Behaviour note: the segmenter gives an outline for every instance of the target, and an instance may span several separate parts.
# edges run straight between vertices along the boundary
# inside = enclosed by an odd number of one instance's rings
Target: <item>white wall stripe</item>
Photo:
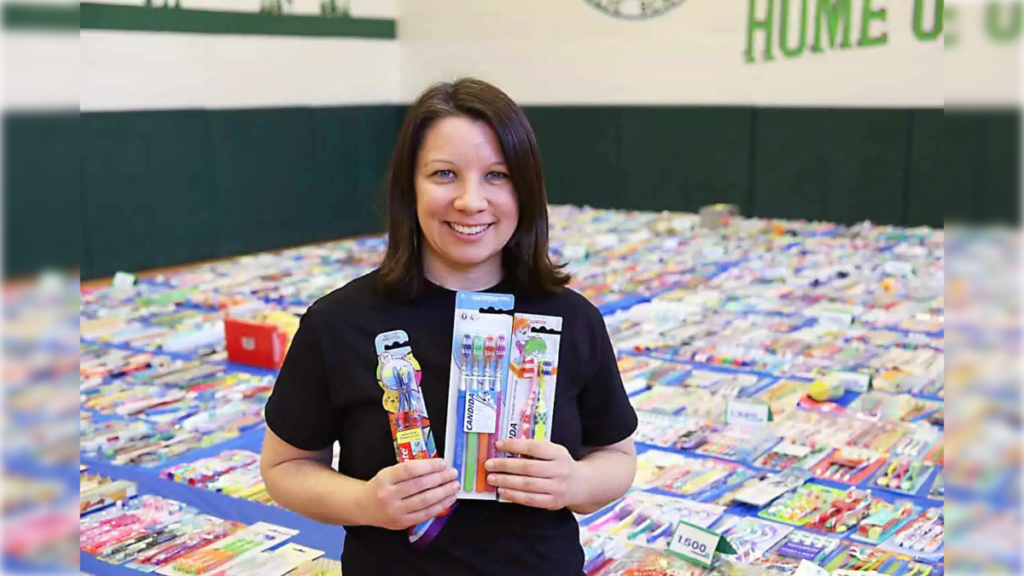
[[[81,81],[80,104],[82,111],[208,108],[235,108],[396,103],[399,84],[398,45],[396,41],[355,39],[230,36],[83,31],[81,35]]]
[[[960,12],[952,25],[961,43],[947,50],[941,39],[923,42],[915,32],[915,0],[848,0],[852,48],[812,52],[818,20],[818,0],[754,0],[755,14],[761,17],[774,7],[772,61],[762,61],[766,32],[754,32],[757,63],[746,62],[751,2],[747,0],[688,0],[655,19],[632,21],[613,17],[580,0],[518,0],[514,2],[476,2],[472,0],[402,0],[399,37],[402,53],[402,99],[413,99],[428,83],[462,75],[478,75],[488,78],[525,104],[617,104],[704,105],[939,107],[951,96],[959,103],[1019,104],[1020,40],[1003,45],[992,41],[985,27],[982,4],[956,6]],[[798,57],[786,58],[780,48],[783,4],[790,6],[789,31],[795,45],[802,16],[800,6],[808,6],[805,46]],[[938,0],[920,0],[925,25],[933,21]],[[886,12],[878,21],[870,21],[864,36],[862,27],[867,9]],[[864,39],[887,34],[887,42],[882,46],[858,47]]]
[[[65,33],[13,31],[9,30],[4,32],[0,42],[3,47],[3,109],[11,111],[32,110],[73,110],[78,107],[79,97],[80,52],[78,35]]]

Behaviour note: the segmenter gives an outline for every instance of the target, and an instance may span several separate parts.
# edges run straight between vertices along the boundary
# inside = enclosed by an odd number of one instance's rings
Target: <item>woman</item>
[[[565,287],[569,279],[549,260],[547,203],[536,140],[522,111],[500,90],[482,81],[470,79],[433,86],[412,106],[396,146],[389,174],[388,250],[380,268],[316,301],[304,315],[266,409],[267,430],[261,469],[269,492],[278,504],[321,522],[345,526],[346,538],[342,560],[344,575],[395,574],[581,575],[583,554],[574,513],[590,513],[619,498],[632,484],[637,459],[631,437],[638,420],[625,394],[612,346],[599,311],[579,294]],[[529,457],[489,460],[487,481],[512,503],[460,500],[434,541],[423,550],[411,547],[406,529],[441,513],[455,503],[456,471],[439,459],[397,463],[390,429],[376,380],[375,335],[398,329],[405,330],[422,369],[422,390],[439,450],[443,450],[456,291],[482,291],[514,294],[516,311],[562,317],[563,327],[550,441],[510,440],[497,449]],[[340,441],[339,470],[331,469],[332,444]]]

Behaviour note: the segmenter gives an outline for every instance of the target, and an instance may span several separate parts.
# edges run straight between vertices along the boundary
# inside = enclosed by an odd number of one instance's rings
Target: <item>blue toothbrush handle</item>
[[[466,391],[459,391],[458,410],[456,416],[456,421],[448,424],[456,426],[456,438],[454,460],[454,467],[458,474],[458,480],[461,484],[464,478],[465,442],[465,434],[462,428],[465,417],[466,401]]]

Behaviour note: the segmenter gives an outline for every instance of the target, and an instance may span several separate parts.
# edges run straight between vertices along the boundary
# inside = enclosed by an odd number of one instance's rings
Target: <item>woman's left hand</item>
[[[499,440],[496,444],[496,450],[523,456],[523,458],[497,458],[486,461],[488,483],[498,488],[499,495],[509,501],[532,507],[553,510],[569,507],[572,503],[568,487],[580,484],[573,482],[579,466],[564,446],[541,440]]]

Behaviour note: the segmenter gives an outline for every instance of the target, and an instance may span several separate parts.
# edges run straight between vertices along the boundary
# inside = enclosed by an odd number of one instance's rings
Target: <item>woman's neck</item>
[[[431,282],[446,289],[454,291],[482,291],[493,287],[499,284],[503,278],[503,270],[500,255],[488,261],[464,268],[453,267],[428,254],[424,254],[423,261],[423,269],[425,277]]]

